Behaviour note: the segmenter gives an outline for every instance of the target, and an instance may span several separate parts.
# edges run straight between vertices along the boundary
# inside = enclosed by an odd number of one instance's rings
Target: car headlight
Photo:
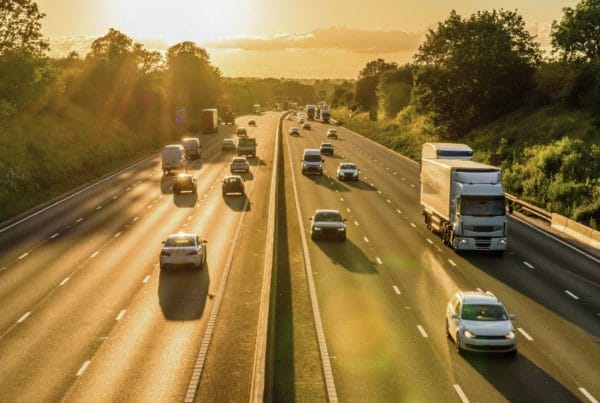
[[[470,331],[468,330],[464,330],[463,334],[466,335],[464,336],[470,339],[476,338],[476,335]]]
[[[337,229],[338,231],[342,232],[346,230],[344,227],[341,227]]]
[[[514,339],[515,337],[515,332],[513,331],[509,331],[505,336],[506,339]]]
[[[468,244],[468,240],[466,239],[460,239],[459,243],[463,245],[464,245]]]
[[[319,231],[322,229],[319,227],[312,227],[312,230],[315,231]]]
[[[507,244],[506,239],[500,239],[498,243],[500,244],[498,245],[505,245]]]

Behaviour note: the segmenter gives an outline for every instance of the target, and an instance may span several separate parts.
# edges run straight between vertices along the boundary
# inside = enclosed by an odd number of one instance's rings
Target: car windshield
[[[469,216],[498,216],[505,215],[504,202],[504,196],[462,196],[460,202],[460,213]]]
[[[351,164],[344,164],[339,167],[342,169],[349,169],[353,170],[356,169],[355,165]]]
[[[245,163],[246,161],[245,159],[241,159],[237,158],[233,160],[233,163]]]
[[[239,128],[237,131],[238,134],[244,134],[248,133],[246,131],[246,129]]]
[[[192,236],[180,236],[176,237],[168,238],[165,242],[165,246],[168,247],[191,247],[195,246],[195,238]]]
[[[462,319],[466,320],[477,321],[504,321],[509,319],[504,309],[501,305],[468,304],[464,304],[462,312]]]
[[[329,222],[337,222],[342,221],[342,219],[339,213],[335,212],[320,212],[315,215],[314,221]]]
[[[333,145],[329,143],[324,143],[320,145],[322,146],[320,147],[325,148],[333,148]]]
[[[309,162],[321,162],[321,158],[322,159],[320,155],[305,155],[304,157],[304,161]]]

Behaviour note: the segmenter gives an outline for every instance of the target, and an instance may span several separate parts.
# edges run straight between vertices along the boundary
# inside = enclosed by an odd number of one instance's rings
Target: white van
[[[185,152],[185,157],[188,159],[197,159],[201,158],[201,150],[200,152],[201,147],[199,139],[191,137],[187,137],[182,139],[182,144],[184,148]]]
[[[301,161],[301,168],[302,174],[314,174],[323,175],[323,163],[324,161],[322,157],[320,149],[305,149]]]
[[[166,175],[170,174],[174,171],[177,171],[185,169],[185,150],[183,146],[179,144],[175,145],[168,145],[163,148],[162,153],[162,166],[163,174]]]

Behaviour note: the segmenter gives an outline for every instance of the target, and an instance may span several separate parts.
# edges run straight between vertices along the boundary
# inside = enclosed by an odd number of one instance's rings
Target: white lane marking
[[[480,288],[478,287],[476,288],[479,292],[483,293],[483,290]]]
[[[375,187],[374,183],[370,183],[370,186]]]
[[[534,340],[525,330],[521,328],[517,328],[517,329],[528,341],[532,341]]]
[[[415,224],[411,222],[410,225],[414,228],[416,228],[416,225]]]
[[[119,232],[115,234],[114,237],[114,238],[118,238],[121,234],[121,232]]]
[[[112,197],[112,200],[115,200],[119,197],[116,195]]]
[[[90,257],[92,259],[96,257],[99,253],[99,251],[95,251]]]
[[[139,218],[137,215],[132,221],[132,222],[136,222]]]
[[[53,239],[57,237],[58,235],[59,237],[59,233],[57,233],[53,234],[50,238],[51,239]]]
[[[30,311],[26,313],[20,317],[17,321],[17,323],[21,323],[30,316],[31,312],[32,311]]]
[[[150,278],[150,275],[148,275],[144,278],[143,282],[144,284],[148,282]]]
[[[149,204],[147,207],[147,209],[149,209],[153,207],[153,204]]]
[[[448,259],[448,261],[452,266],[456,267],[456,263],[451,259]]]
[[[367,176],[364,176],[364,179],[367,180],[368,179]]]
[[[398,209],[397,210],[396,209],[397,213],[402,214],[402,211]]]
[[[344,202],[344,198],[340,197],[340,201],[343,202]]]
[[[453,386],[460,398],[463,403],[469,403],[469,401],[465,394],[461,388],[458,384],[454,384]]]
[[[91,362],[91,360],[87,360],[81,367],[77,373],[76,376],[78,377],[82,375],[86,370],[90,364]]]
[[[589,393],[585,388],[581,387],[579,388],[578,388],[581,392],[590,402],[594,403],[598,403],[598,402],[594,397],[594,396]]]
[[[376,262],[380,265],[384,264],[383,263],[382,260],[378,257],[376,257]]]
[[[397,175],[397,172],[393,172],[393,175]]]
[[[7,267],[2,267],[1,269],[0,267],[0,271],[4,271],[7,270]]]
[[[401,293],[401,292],[397,286],[395,285],[393,285],[393,288],[396,294],[400,295]]]
[[[351,211],[351,209],[350,208],[346,208],[346,210],[349,214]]]
[[[529,268],[532,269],[535,267],[526,261],[523,261],[523,264]]]
[[[115,320],[118,321],[120,321],[123,317],[125,314],[127,310],[123,309],[123,311],[122,309],[118,315]]]
[[[367,243],[369,243],[369,239],[365,236],[363,236],[364,241]]]
[[[98,210],[102,209],[102,207],[104,206],[100,205],[98,206],[97,206],[96,210]]]
[[[433,241],[428,238],[426,238],[426,240],[429,244],[433,244]]]
[[[402,176],[402,181],[406,181],[407,180],[403,177]]]
[[[387,204],[388,203],[391,203],[391,200],[390,199],[386,199]]]
[[[421,325],[417,325],[417,327],[419,331],[424,338],[428,338],[428,335],[424,329]]]
[[[376,191],[379,193],[377,194],[382,194],[382,191],[380,190]]]
[[[191,215],[187,217],[187,219],[188,221],[192,219],[194,217]]]
[[[354,224],[357,226],[359,226],[359,223],[356,221],[354,221]]]
[[[18,260],[22,260],[23,259],[29,255],[29,252],[27,252],[18,257]]]
[[[81,217],[75,221],[77,222],[75,223],[78,223],[84,220],[84,219],[85,218]]]
[[[579,300],[579,297],[573,293],[568,290],[565,290],[564,292],[574,299],[577,300]]]
[[[436,248],[438,252],[442,252],[441,248],[439,246],[435,245]]]
[[[131,187],[127,187],[126,190],[126,191],[130,191],[131,189]]]
[[[409,185],[413,188],[415,188],[415,185],[413,184]]]
[[[62,286],[67,283],[70,279],[70,277],[67,277],[63,279],[59,284],[59,286]]]

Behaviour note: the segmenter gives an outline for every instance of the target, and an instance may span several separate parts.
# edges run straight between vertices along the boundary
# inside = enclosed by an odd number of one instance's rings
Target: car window
[[[462,319],[466,320],[479,321],[500,321],[509,320],[504,308],[500,305],[468,304],[464,304],[462,312]]]
[[[191,247],[195,246],[195,241],[194,237],[175,237],[173,238],[168,238],[165,243],[165,246],[170,247]]]
[[[341,164],[341,169],[355,169],[355,166],[351,164],[343,164],[342,166]]]
[[[327,212],[323,212],[315,215],[315,221],[332,222],[337,222],[342,221],[342,219],[339,213]]]

